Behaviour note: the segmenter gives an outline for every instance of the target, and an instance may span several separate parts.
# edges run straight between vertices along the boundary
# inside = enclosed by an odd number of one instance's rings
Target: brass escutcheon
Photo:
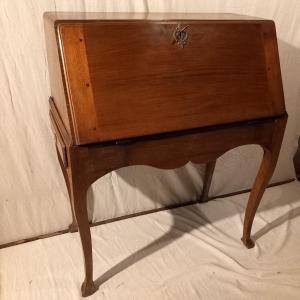
[[[183,48],[187,43],[188,39],[188,34],[186,30],[189,27],[187,26],[183,27],[182,28],[180,24],[178,24],[173,34],[174,40],[175,42]]]

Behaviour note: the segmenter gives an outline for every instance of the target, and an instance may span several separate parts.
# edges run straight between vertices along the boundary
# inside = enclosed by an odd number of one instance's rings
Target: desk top
[[[236,21],[260,21],[265,20],[260,18],[243,15],[227,13],[157,13],[149,13],[137,12],[133,13],[127,12],[44,12],[44,18],[54,21],[83,21],[106,20],[147,20],[152,21],[175,20],[201,20]]]

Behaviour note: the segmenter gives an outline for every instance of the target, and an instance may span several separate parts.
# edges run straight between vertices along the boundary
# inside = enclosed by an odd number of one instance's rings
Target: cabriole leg
[[[73,183],[71,191],[72,198],[75,216],[77,221],[83,252],[84,259],[85,277],[84,281],[81,287],[82,296],[84,297],[93,294],[97,289],[94,284],[93,277],[93,270],[92,247],[91,236],[88,218],[87,209],[87,202],[86,195],[87,189],[80,185],[80,181],[78,182],[73,180]]]
[[[276,121],[274,125],[274,131],[271,143],[269,146],[264,149],[264,153],[261,165],[254,184],[252,189],[250,195],[246,209],[244,222],[243,235],[241,240],[248,249],[254,247],[255,245],[254,241],[251,238],[251,230],[254,218],[256,212],[264,192],[276,166],[277,161],[282,141],[287,118],[283,116],[283,118]]]

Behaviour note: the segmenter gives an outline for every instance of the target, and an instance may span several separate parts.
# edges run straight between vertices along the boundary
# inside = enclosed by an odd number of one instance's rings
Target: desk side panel
[[[51,95],[57,109],[60,118],[70,137],[74,136],[73,132],[73,128],[70,116],[67,99],[66,97],[63,79],[61,61],[59,55],[59,42],[57,38],[56,33],[55,23],[49,18],[45,14],[44,19],[44,25],[46,45],[47,54],[48,66],[50,81],[51,91]]]

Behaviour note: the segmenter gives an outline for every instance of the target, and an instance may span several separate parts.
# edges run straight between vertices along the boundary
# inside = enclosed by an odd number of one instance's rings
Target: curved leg
[[[211,184],[214,170],[215,169],[216,161],[217,160],[215,160],[206,164],[206,167],[204,180],[203,185],[203,191],[199,202],[207,202],[209,197],[208,197]]]
[[[264,153],[262,162],[254,184],[252,189],[250,195],[246,209],[244,222],[243,235],[241,240],[248,249],[253,248],[255,245],[254,241],[251,238],[251,230],[253,222],[254,217],[264,192],[276,166],[277,161],[282,141],[287,118],[283,117],[282,119],[276,121],[272,139],[271,143],[268,147],[264,149]]]
[[[257,176],[253,187],[251,191],[246,210],[245,214],[243,234],[242,240],[244,244],[248,249],[253,248],[255,244],[251,238],[250,238],[253,221],[255,214],[266,187],[273,173],[276,164],[277,158],[275,161],[273,158],[274,154],[267,150],[265,150],[264,153],[263,160],[261,164],[260,169]]]
[[[71,190],[72,199],[73,203],[74,211],[78,226],[83,251],[85,272],[85,279],[81,287],[82,296],[84,297],[93,294],[97,289],[94,284],[93,279],[93,270],[92,249],[91,236],[88,218],[87,210],[87,206],[86,195],[87,189],[80,184],[80,182],[73,182]]]
[[[71,194],[69,190],[70,203],[71,205],[72,218],[72,222],[69,226],[69,232],[72,233],[77,232],[78,230],[78,226],[76,220],[73,204],[73,202],[71,198]]]
[[[58,158],[61,168],[66,184],[68,192],[70,202],[71,206],[72,219],[72,223],[69,226],[69,232],[74,232],[78,231],[78,227],[77,225],[75,216],[74,211],[73,202],[71,198],[71,190],[69,178],[67,171],[62,161],[59,153],[57,149],[56,148]]]

